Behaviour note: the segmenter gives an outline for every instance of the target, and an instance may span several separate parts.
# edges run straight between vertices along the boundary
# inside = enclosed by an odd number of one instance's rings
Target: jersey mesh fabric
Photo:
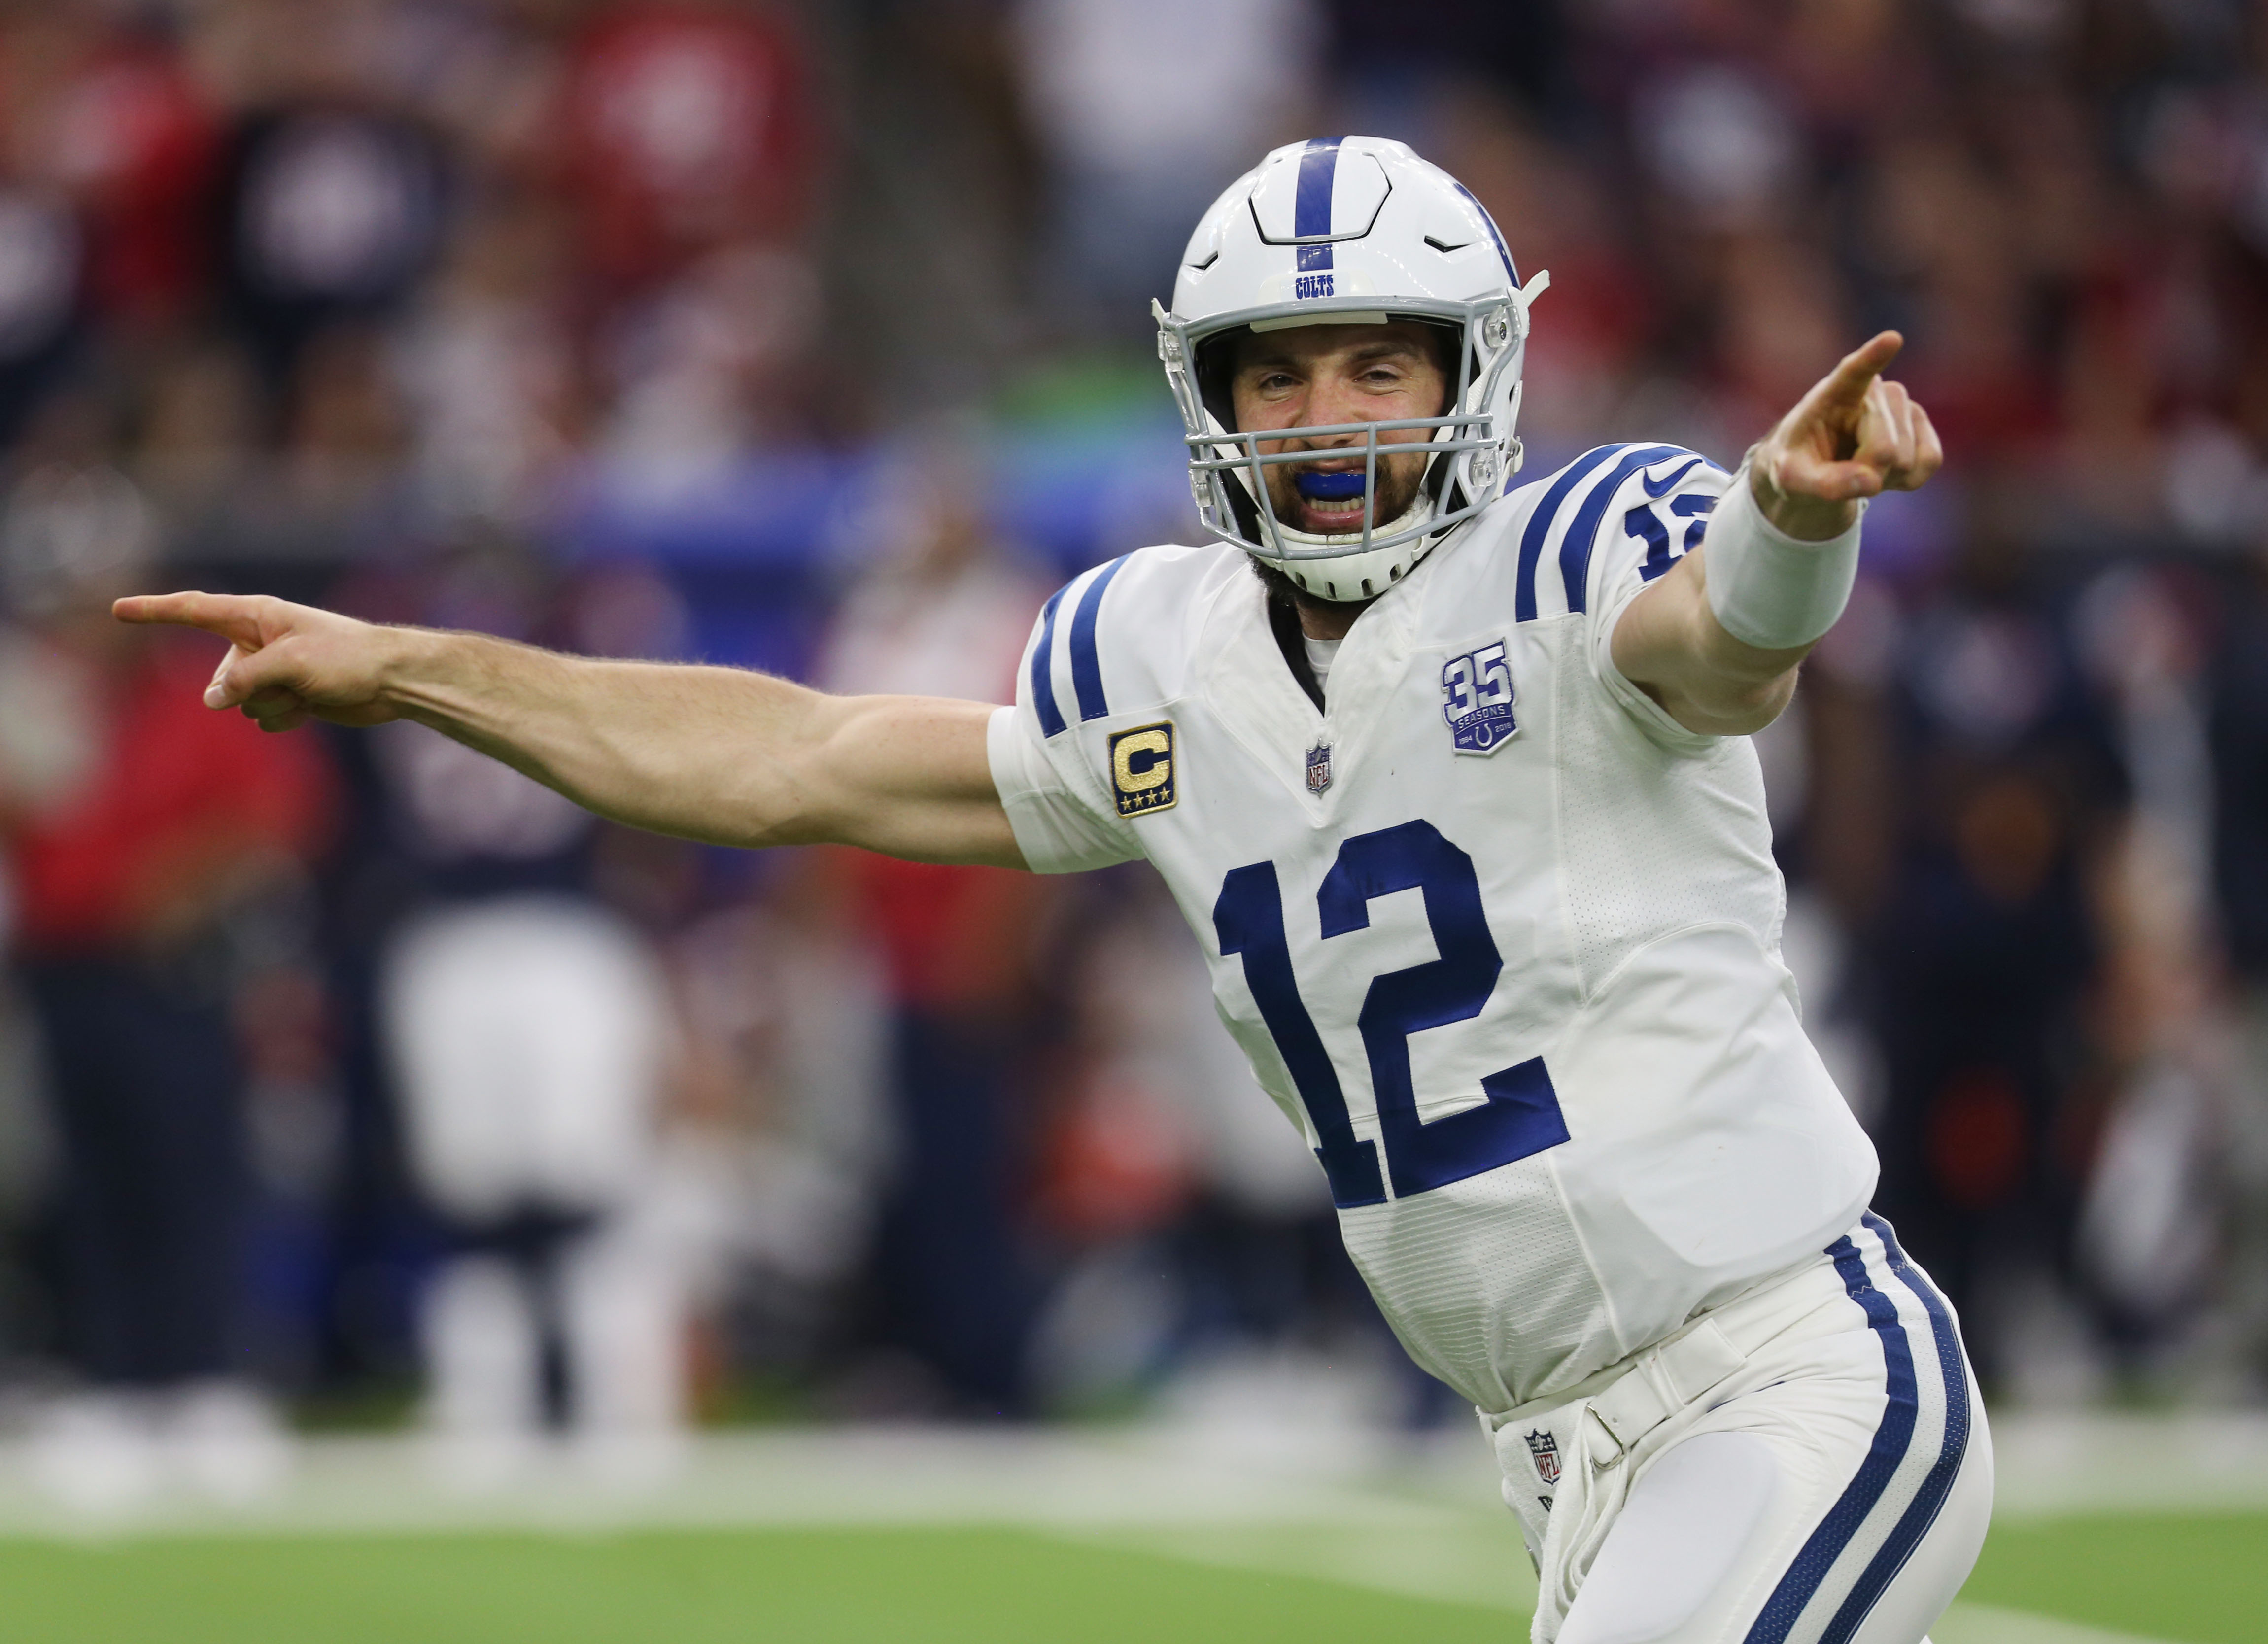
[[[1341,1212],[1341,1227],[1348,1250],[1412,1358],[1477,1405],[1498,1410],[1517,1401],[1501,1367],[1521,1365],[1543,1393],[1572,1382],[1622,1351],[1609,1344],[1610,1321],[1603,1294],[1581,1247],[1545,1155],[1538,1155],[1437,1191],[1385,1205]],[[1476,1309],[1473,1299],[1498,1293],[1505,1274],[1514,1270],[1550,1274],[1551,1282],[1523,1290],[1517,1310]]]
[[[1664,748],[1601,689],[1581,689],[1586,670],[1580,658],[1565,658],[1559,674],[1573,686],[1558,695],[1557,724],[1564,890],[1587,998],[1638,947],[1669,933],[1705,923],[1737,923],[1750,930],[1768,953],[1777,948],[1783,893],[1772,861],[1760,765],[1747,738],[1708,739],[1683,752]],[[1565,646],[1580,642],[1572,623],[1560,623],[1547,642]],[[1714,849],[1696,851],[1696,839],[1706,840]]]

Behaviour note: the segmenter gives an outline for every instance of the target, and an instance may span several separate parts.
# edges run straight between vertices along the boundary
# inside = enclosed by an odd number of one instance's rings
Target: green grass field
[[[1434,1602],[1325,1579],[1190,1559],[1021,1529],[955,1528],[657,1530],[589,1535],[504,1533],[148,1537],[84,1545],[18,1539],[0,1544],[0,1639],[48,1644],[610,1644],[651,1640],[685,1644],[763,1640],[831,1644],[1036,1644],[1041,1641],[1351,1644],[1418,1637],[1435,1644],[1525,1638],[1524,1618],[1513,1604]],[[2088,1633],[2023,1625],[2024,1615],[2180,1644],[2258,1644],[2268,1638],[2268,1514],[2081,1518],[2017,1522],[1998,1528],[1964,1599],[1993,1608],[1955,1613],[1940,1639],[2087,1644]]]
[[[1996,1524],[1963,1600],[2055,1617],[2117,1632],[2196,1644],[2260,1644],[2268,1640],[2268,1515],[2244,1513],[2203,1515],[2088,1516]]]
[[[42,1492],[26,1458],[0,1444],[0,1644],[1222,1644],[1523,1641],[1535,1586],[1486,1453],[1459,1432],[1412,1441],[1308,1425],[1014,1429],[783,1427],[705,1434],[660,1473],[593,1473],[562,1452],[477,1485],[442,1469],[431,1449],[401,1434],[311,1439],[274,1494],[226,1508],[177,1483],[130,1506],[70,1508]],[[2193,1412],[2176,1417],[2094,1414],[1996,1420],[1999,1518],[1966,1593],[1933,1633],[1940,1644],[2268,1644],[2268,1416]]]

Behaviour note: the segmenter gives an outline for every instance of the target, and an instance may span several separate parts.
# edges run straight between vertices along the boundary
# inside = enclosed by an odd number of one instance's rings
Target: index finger
[[[257,619],[257,601],[251,596],[213,595],[197,591],[160,595],[128,596],[114,601],[113,616],[125,623],[145,624],[175,624],[193,627],[225,638],[248,652],[258,649],[266,641]]]
[[[1895,330],[1884,330],[1844,358],[1814,391],[1817,403],[1857,406],[1862,402],[1874,380],[1893,361],[1903,348],[1903,335]]]

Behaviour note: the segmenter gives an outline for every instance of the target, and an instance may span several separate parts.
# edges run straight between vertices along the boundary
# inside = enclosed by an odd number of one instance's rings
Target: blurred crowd
[[[287,1466],[286,1422],[420,1426],[455,1477],[504,1478],[555,1434],[602,1471],[651,1471],[690,1423],[777,1416],[1032,1417],[1297,1404],[1325,1364],[1392,1420],[1437,1419],[1447,1398],[1399,1360],[1337,1246],[1322,1179],[1215,1024],[1190,940],[1144,869],[1063,881],[808,851],[758,859],[622,831],[416,726],[268,738],[197,704],[216,645],[111,623],[115,593],[193,585],[311,598],[374,619],[465,626],[583,652],[762,665],[836,688],[1005,699],[1034,612],[1068,573],[1195,527],[1146,319],[1202,207],[1270,145],[1327,129],[1402,137],[1468,183],[1551,290],[1537,310],[1522,428],[1534,475],[1605,439],[1678,439],[1728,463],[1847,346],[1888,325],[1950,453],[1939,483],[1874,507],[1861,588],[1764,752],[1808,1022],[1883,1155],[1880,1207],[1960,1303],[1987,1388],[2012,1400],[2268,1396],[2268,11],[2228,0],[6,0],[0,19],[0,1406],[54,1487],[99,1502],[179,1478],[222,1495],[256,1493]]]

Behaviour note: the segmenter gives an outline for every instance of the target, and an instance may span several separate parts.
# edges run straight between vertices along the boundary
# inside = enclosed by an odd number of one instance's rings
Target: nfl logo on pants
[[[1561,1477],[1561,1461],[1556,1438],[1553,1434],[1538,1430],[1532,1430],[1523,1436],[1531,1454],[1537,1474],[1546,1486],[1556,1485]]]

